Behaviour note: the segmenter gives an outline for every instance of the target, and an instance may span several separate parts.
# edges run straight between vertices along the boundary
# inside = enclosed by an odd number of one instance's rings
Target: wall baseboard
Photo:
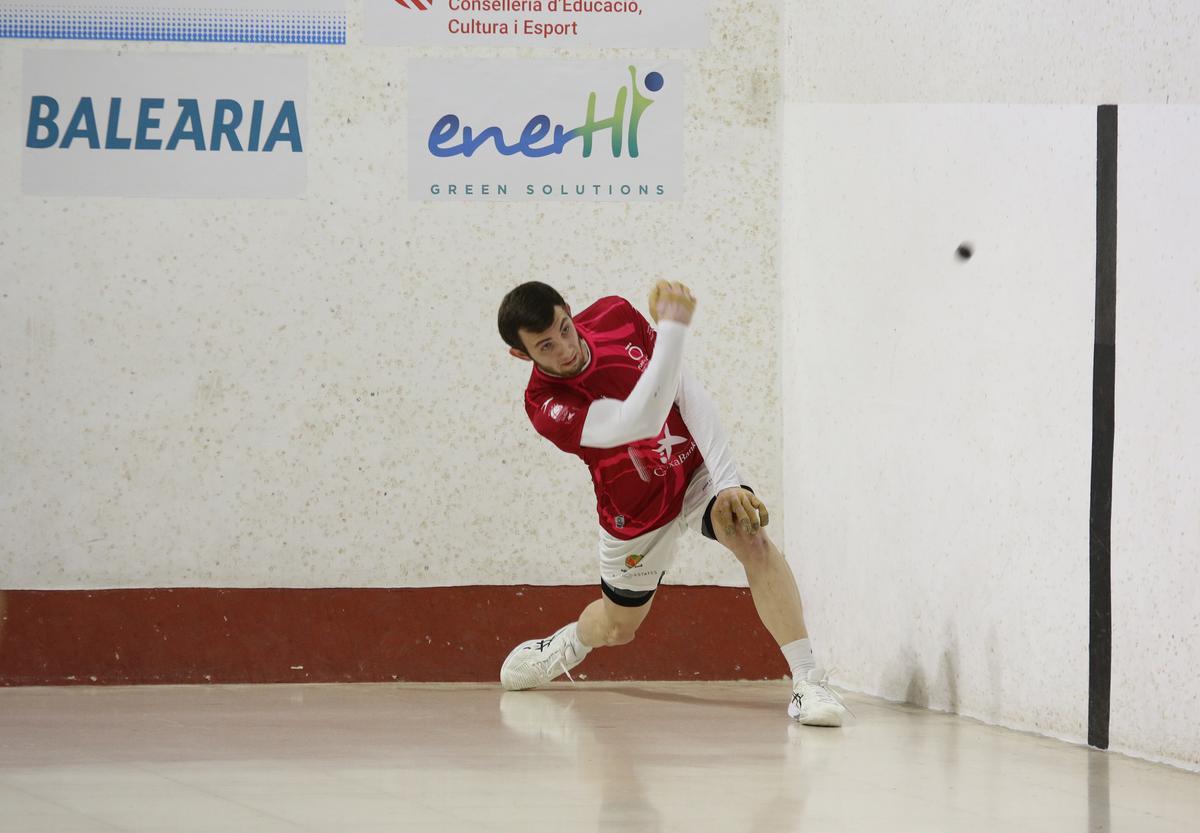
[[[600,593],[595,586],[484,586],[378,589],[167,588],[63,591],[0,590],[0,686],[251,683],[497,681],[501,660],[520,641],[549,634],[578,615]],[[784,658],[758,618],[747,588],[663,585],[654,602],[654,609],[632,644],[593,652],[575,676],[590,680],[717,680],[781,678],[789,673]]]

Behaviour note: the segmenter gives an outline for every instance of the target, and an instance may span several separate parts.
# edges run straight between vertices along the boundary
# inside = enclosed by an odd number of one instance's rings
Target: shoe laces
[[[804,681],[816,689],[811,693],[819,701],[827,703],[834,703],[845,709],[852,715],[856,717],[853,711],[836,691],[830,687],[829,680],[831,676],[838,669],[833,668],[824,671],[821,677],[816,680],[811,680],[806,676]]]
[[[565,656],[571,645],[565,638],[560,638],[561,631],[549,638],[539,642],[539,649],[545,651],[548,655],[541,659],[534,661],[534,664],[548,672],[554,670],[556,666],[567,676],[571,683],[575,686],[575,681],[569,670]],[[559,645],[552,645],[557,638]],[[553,674],[550,678],[551,680],[559,674]]]

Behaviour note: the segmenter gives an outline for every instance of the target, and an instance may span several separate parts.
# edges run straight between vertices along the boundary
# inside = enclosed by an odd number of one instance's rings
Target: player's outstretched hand
[[[724,489],[717,497],[712,512],[712,522],[715,528],[722,528],[727,536],[732,536],[738,531],[748,535],[756,534],[762,526],[768,525],[769,515],[766,505],[754,494],[739,487]]]
[[[649,299],[649,309],[652,317],[656,323],[661,319],[675,321],[686,325],[690,324],[696,305],[696,300],[688,287],[682,283],[660,280],[652,288]]]

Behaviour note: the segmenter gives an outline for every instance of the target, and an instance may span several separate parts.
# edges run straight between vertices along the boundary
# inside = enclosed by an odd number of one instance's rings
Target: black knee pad
[[[647,604],[658,588],[646,591],[636,591],[617,588],[610,585],[602,578],[600,582],[603,594],[615,604],[624,607],[639,607]],[[664,575],[660,575],[659,583],[660,585]]]

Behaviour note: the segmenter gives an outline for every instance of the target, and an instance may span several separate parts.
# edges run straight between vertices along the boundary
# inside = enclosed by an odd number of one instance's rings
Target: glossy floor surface
[[[491,685],[338,685],[0,689],[0,830],[27,833],[86,831],[289,831],[380,833],[463,831],[686,831],[904,831],[1193,833],[1200,828],[1200,775],[864,697],[846,697],[857,716],[840,730],[795,726],[784,715],[789,692],[785,683],[566,684],[531,692],[505,693]]]

